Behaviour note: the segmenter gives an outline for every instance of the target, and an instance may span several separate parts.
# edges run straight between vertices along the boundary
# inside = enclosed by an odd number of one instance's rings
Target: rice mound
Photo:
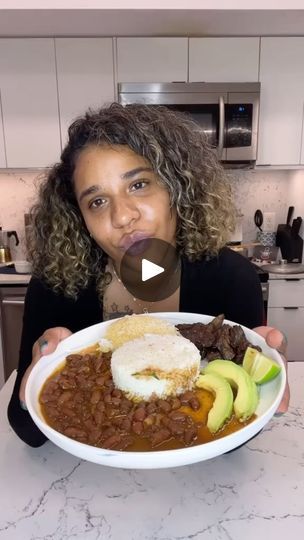
[[[127,393],[128,397],[135,400],[148,400],[152,398],[164,398],[177,395],[192,389],[200,371],[200,352],[194,344],[184,337],[176,335],[163,335],[147,334],[142,337],[127,342],[113,352],[111,360],[111,367],[113,380],[116,387]]]
[[[133,315],[127,315],[111,324],[106,331],[105,338],[112,343],[112,349],[114,350],[121,346],[127,342],[143,336],[146,334],[157,334],[162,335],[166,334],[173,335],[178,335],[178,331],[175,326],[164,320],[163,319],[147,315],[131,314]]]

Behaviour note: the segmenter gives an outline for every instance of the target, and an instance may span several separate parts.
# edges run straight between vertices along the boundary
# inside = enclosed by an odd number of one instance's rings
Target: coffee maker
[[[2,227],[0,227],[0,263],[8,263],[12,261],[12,259],[10,247],[10,238],[14,236],[16,243],[16,247],[19,243],[19,239],[16,231],[10,231],[2,230]]]

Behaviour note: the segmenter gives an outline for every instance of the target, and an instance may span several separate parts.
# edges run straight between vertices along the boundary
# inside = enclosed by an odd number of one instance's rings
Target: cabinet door
[[[0,168],[5,168],[6,166],[5,148],[4,139],[3,126],[2,113],[1,96],[1,92],[0,94]]]
[[[113,52],[112,43],[112,38],[59,38],[55,40],[56,49],[59,104],[62,146],[65,144],[67,136],[67,129],[71,122],[78,116],[82,114],[89,108],[95,109],[114,100]]]
[[[303,330],[304,326],[304,308],[302,307],[294,309],[278,308],[268,308],[267,317],[268,325],[275,327],[281,330],[286,334],[288,341],[287,357],[289,361],[304,361],[304,334]]]
[[[160,82],[187,81],[188,63],[188,42],[187,38],[117,38],[117,78],[118,82]]]
[[[20,38],[16,39],[0,39],[0,77],[4,130],[6,146],[7,167],[45,167],[58,160],[60,152],[59,120],[55,63],[54,40],[47,38],[39,39]]]
[[[269,280],[269,292],[268,307],[304,307],[304,279],[290,278],[285,279],[273,279]]]
[[[302,126],[303,118],[304,90],[304,71],[303,67],[304,51],[304,37],[279,37],[275,38],[261,38],[260,70],[261,94],[258,151],[257,164],[284,165],[295,165],[300,163]]]
[[[196,82],[203,81],[210,82],[258,82],[259,52],[259,38],[255,37],[253,38],[190,38],[189,43],[189,82]]]

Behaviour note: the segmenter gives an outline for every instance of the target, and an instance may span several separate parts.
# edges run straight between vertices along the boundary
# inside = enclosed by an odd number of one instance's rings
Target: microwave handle
[[[223,96],[219,96],[219,130],[218,151],[218,157],[221,161],[223,152],[224,144],[224,135],[225,115],[225,109],[224,98]]]

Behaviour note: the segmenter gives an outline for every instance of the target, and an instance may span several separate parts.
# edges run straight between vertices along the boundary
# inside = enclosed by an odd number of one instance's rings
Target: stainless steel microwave
[[[118,101],[124,105],[135,103],[144,103],[148,105],[163,105],[190,115],[193,120],[201,126],[211,144],[215,149],[220,160],[228,165],[234,166],[253,165],[256,160],[257,152],[258,121],[259,111],[260,83],[184,83],[175,82],[171,83],[118,83]]]

